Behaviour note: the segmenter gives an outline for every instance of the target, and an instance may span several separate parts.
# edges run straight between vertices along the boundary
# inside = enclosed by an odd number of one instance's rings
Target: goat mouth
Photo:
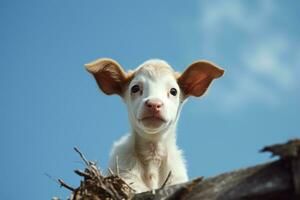
[[[140,120],[159,120],[165,122],[166,120],[164,118],[155,116],[146,116],[148,117],[144,117]]]
[[[167,122],[164,118],[156,116],[146,116],[148,117],[144,117],[140,119],[140,122],[146,127],[151,129],[155,129],[159,127],[160,127]]]
[[[146,116],[148,117],[144,117],[140,120],[142,121],[146,121],[144,120],[151,121],[160,121],[165,123],[166,121],[164,118],[155,116]]]

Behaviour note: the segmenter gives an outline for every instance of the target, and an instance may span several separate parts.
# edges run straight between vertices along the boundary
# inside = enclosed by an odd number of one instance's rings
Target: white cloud
[[[290,45],[286,38],[282,37],[277,37],[271,36],[268,38],[266,38],[264,42],[260,42],[248,47],[249,51],[247,52],[242,52],[242,60],[246,67],[247,67],[254,72],[258,74],[263,75],[265,79],[270,79],[279,87],[283,89],[288,89],[294,86],[295,78],[296,78],[291,67],[291,62],[285,59],[283,55],[287,52],[291,51]]]
[[[229,85],[222,86],[217,89],[219,90],[215,92],[215,103],[220,106],[221,110],[226,111],[224,112],[229,112],[241,109],[245,107],[249,107],[252,103],[267,102],[268,105],[275,106],[279,104],[279,98],[278,93],[262,84],[254,77],[243,73],[238,73],[234,78],[233,84]]]
[[[248,8],[244,5],[245,1],[235,0],[229,1],[201,1],[199,14],[199,30],[203,34],[205,38],[204,40],[205,42],[203,46],[205,50],[211,53],[217,48],[218,41],[221,35],[230,29],[234,28],[244,34],[256,34],[260,30],[267,26],[267,20],[272,14],[276,9],[274,5],[269,1],[260,1],[258,8],[251,12],[247,9]]]
[[[290,40],[282,29],[272,25],[274,18],[278,13],[280,6],[276,6],[274,1],[259,1],[254,5],[249,6],[246,1],[236,1],[201,1],[199,13],[199,30],[203,37],[202,50],[211,55],[221,55],[223,52],[219,50],[222,43],[224,39],[221,35],[234,32],[237,36],[241,36],[235,40],[242,42],[233,44],[238,50],[236,55],[239,59],[239,65],[244,67],[238,69],[239,72],[228,74],[232,83],[221,87],[218,92],[217,99],[221,98],[223,103],[222,107],[226,107],[229,110],[246,107],[252,103],[263,103],[269,105],[279,105],[281,98],[281,93],[293,90],[297,80],[296,73],[298,69],[296,66],[300,64],[298,56],[292,53],[299,49]],[[229,52],[231,47],[228,47]]]
[[[265,0],[259,2],[258,9],[252,10],[247,9],[245,5],[246,1],[234,0],[229,1],[204,1],[205,3],[200,5],[201,9],[201,16],[200,20],[201,26],[206,29],[215,33],[227,24],[229,24],[239,28],[240,29],[249,32],[254,32],[266,24],[266,19],[272,16],[276,9],[276,8],[272,1]]]

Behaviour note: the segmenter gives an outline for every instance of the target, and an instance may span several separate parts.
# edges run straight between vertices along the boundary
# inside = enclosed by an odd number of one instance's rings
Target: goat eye
[[[131,89],[131,93],[136,93],[140,91],[140,89],[139,85],[134,85]]]
[[[171,88],[170,91],[170,93],[174,96],[178,95],[177,94],[177,90],[175,88]]]

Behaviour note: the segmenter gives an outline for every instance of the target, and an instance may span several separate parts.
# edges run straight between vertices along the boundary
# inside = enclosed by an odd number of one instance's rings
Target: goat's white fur
[[[173,71],[169,64],[161,60],[149,60],[141,65],[130,74],[134,74],[132,78],[121,95],[128,108],[128,113],[132,129],[130,133],[124,136],[118,141],[114,143],[110,156],[109,167],[116,173],[118,164],[120,176],[138,192],[141,192],[159,188],[164,182],[171,170],[171,176],[168,181],[168,185],[186,182],[188,178],[185,160],[180,149],[176,146],[176,126],[182,105],[187,95],[183,92],[178,84],[178,78],[179,74]],[[145,107],[145,101],[155,99],[162,103],[162,107],[159,112],[160,117],[164,120],[155,123],[149,122],[144,122],[143,117],[147,109]],[[134,85],[139,85],[142,91],[137,94],[133,94],[130,90]],[[178,92],[175,96],[169,93],[171,88],[175,88]],[[97,73],[93,63],[90,67],[93,74]],[[102,63],[100,61],[95,63]],[[87,67],[89,71],[89,65]]]

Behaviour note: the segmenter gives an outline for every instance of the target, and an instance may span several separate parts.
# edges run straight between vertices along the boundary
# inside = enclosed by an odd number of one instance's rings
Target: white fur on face
[[[139,67],[135,72],[135,76],[130,83],[126,92],[125,93],[124,98],[128,108],[129,116],[132,127],[135,130],[140,134],[150,134],[163,133],[176,123],[180,104],[180,89],[177,83],[174,72],[170,66],[166,62],[158,60],[150,60]],[[145,107],[145,101],[150,100],[160,101],[162,104],[160,111],[154,114]],[[139,92],[134,93],[130,90],[135,86],[139,86]],[[173,87],[178,93],[174,96],[169,92]]]

